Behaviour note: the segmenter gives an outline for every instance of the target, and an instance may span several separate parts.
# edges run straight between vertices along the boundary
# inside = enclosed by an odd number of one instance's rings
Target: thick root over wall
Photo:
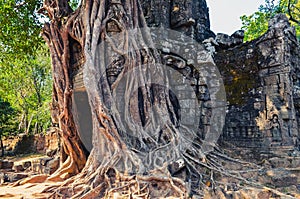
[[[45,0],[44,5],[40,12],[47,14],[50,19],[50,23],[46,23],[43,30],[43,35],[50,49],[53,72],[53,81],[52,119],[58,123],[62,142],[61,151],[61,166],[54,174],[46,179],[50,181],[65,181],[61,186],[48,188],[44,192],[52,193],[51,198],[165,198],[169,197],[184,198],[195,196],[203,197],[207,189],[216,190],[220,187],[227,189],[228,183],[234,182],[238,186],[242,186],[238,182],[243,180],[243,184],[262,188],[256,181],[242,176],[246,173],[256,174],[261,168],[256,165],[229,158],[214,147],[216,143],[209,143],[211,150],[204,154],[201,148],[201,139],[197,139],[197,133],[190,131],[181,132],[176,126],[178,122],[176,109],[168,91],[154,85],[148,85],[149,80],[158,85],[168,85],[168,80],[160,67],[161,58],[153,43],[138,0],[83,0],[78,9],[74,12],[68,4],[68,0]],[[79,68],[83,68],[83,79],[91,108],[93,132],[93,148],[89,156],[79,137],[79,130],[73,110],[73,85],[72,74]],[[126,106],[123,111],[124,117],[116,109],[117,105],[113,93],[120,83],[125,85],[124,102],[131,105],[129,111]],[[132,71],[132,76],[122,83],[121,78],[127,75]],[[40,177],[33,177],[26,182],[42,181]],[[225,166],[235,164],[238,169],[233,171]],[[113,78],[108,78],[107,74],[109,70],[114,71]],[[159,121],[165,121],[165,125],[161,127]],[[229,181],[224,183],[223,177],[228,177]]]
[[[214,151],[197,166],[199,173],[199,182],[198,187],[191,187],[191,182],[188,180],[183,180],[182,175],[186,172],[185,168],[178,172],[178,177],[172,176],[167,168],[163,168],[160,170],[151,171],[151,174],[145,175],[132,175],[121,173],[112,167],[100,167],[96,168],[90,167],[91,170],[84,169],[81,173],[67,180],[61,185],[47,188],[43,193],[51,193],[50,198],[84,198],[88,199],[93,198],[219,198],[260,198],[264,197],[268,198],[272,197],[285,198],[295,198],[259,183],[256,178],[265,168],[252,163],[246,162],[231,158],[223,153]],[[193,165],[197,164],[194,162],[189,162]],[[234,171],[232,168],[236,168]]]

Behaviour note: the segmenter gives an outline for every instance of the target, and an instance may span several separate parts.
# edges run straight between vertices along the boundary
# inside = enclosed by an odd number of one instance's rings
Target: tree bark
[[[4,148],[3,143],[2,136],[0,133],[0,141],[1,153],[1,157],[5,156],[4,155]]]
[[[52,117],[59,123],[60,135],[62,141],[61,144],[61,166],[48,180],[63,180],[80,172],[86,163],[87,155],[83,145],[80,140],[77,129],[75,125],[72,113],[72,83],[70,79],[71,70],[70,63],[70,48],[74,45],[70,42],[71,38],[71,26],[75,17],[78,15],[78,12],[72,14],[72,10],[69,6],[67,1],[45,1],[44,6],[39,12],[47,12],[51,20],[51,23],[46,23],[43,30],[43,36],[47,43],[50,49],[52,65],[53,81],[52,113]],[[64,21],[66,17],[68,17],[69,21]]]
[[[178,111],[176,107],[176,103],[168,89],[168,79],[161,67],[161,58],[154,45],[145,21],[139,0],[85,0],[74,13],[69,6],[67,0],[59,1],[50,1],[46,0],[41,12],[46,11],[52,21],[44,26],[43,35],[50,49],[52,61],[54,86],[52,105],[52,116],[58,121],[62,143],[62,165],[48,180],[63,180],[80,172],[77,176],[66,182],[66,186],[73,182],[73,191],[59,190],[68,196],[88,198],[121,196],[126,197],[185,197],[199,190],[202,170],[198,168],[203,164],[204,156],[199,146],[201,141],[195,141],[196,134],[188,131],[181,132],[178,126]],[[78,127],[75,122],[72,107],[73,82],[72,81],[73,63],[79,62],[84,55],[83,72],[84,83],[92,113],[93,137],[93,148],[88,157],[80,138]],[[124,102],[130,107],[123,107],[121,113],[117,107],[115,92],[121,85],[123,89]],[[78,54],[71,53],[73,48],[77,48]]]

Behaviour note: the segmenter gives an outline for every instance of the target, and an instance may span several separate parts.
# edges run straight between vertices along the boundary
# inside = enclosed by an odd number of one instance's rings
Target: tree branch
[[[299,25],[300,25],[300,21],[294,18],[292,13],[291,4],[291,0],[288,0],[288,10],[289,20],[294,22],[298,24]]]

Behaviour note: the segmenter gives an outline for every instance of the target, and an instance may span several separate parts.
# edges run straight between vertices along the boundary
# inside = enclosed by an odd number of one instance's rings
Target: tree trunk
[[[29,118],[28,124],[29,125],[25,126],[25,133],[27,136],[30,132],[30,129],[31,123],[33,119],[33,115],[31,115],[30,120]]]
[[[2,136],[0,133],[0,141],[1,153],[1,157],[5,156],[4,155],[4,148],[3,143]]]
[[[59,131],[61,139],[61,166],[50,178],[50,180],[63,180],[80,172],[86,163],[87,154],[82,143],[81,143],[72,113],[72,83],[70,79],[70,75],[72,71],[70,64],[70,49],[75,42],[73,33],[72,26],[76,19],[80,20],[79,10],[71,15],[72,11],[67,2],[67,1],[45,1],[44,6],[40,11],[41,12],[46,11],[51,20],[51,23],[46,23],[43,30],[43,36],[47,43],[50,49],[53,75],[53,82],[52,113],[53,120],[58,122],[60,131]],[[82,42],[82,38],[76,38]],[[74,57],[75,61],[78,57]],[[64,20],[68,17],[67,21]]]
[[[204,164],[205,158],[196,133],[183,127],[179,128],[179,113],[177,102],[173,95],[168,89],[169,80],[161,64],[161,57],[154,45],[143,14],[139,0],[85,0],[74,13],[66,1],[50,1],[46,0],[41,11],[47,11],[52,23],[45,23],[43,35],[50,49],[52,61],[54,86],[52,105],[52,117],[57,117],[62,143],[62,165],[48,180],[62,180],[76,174],[81,173],[67,183],[74,183],[74,190],[63,193],[73,197],[89,198],[121,196],[126,197],[186,197],[190,194],[199,191],[202,177],[200,166]],[[72,108],[74,87],[73,75],[78,63],[82,61],[83,56],[85,61],[79,64],[83,71],[83,79],[92,113],[93,145],[91,153],[87,156],[86,150],[80,138],[78,125]],[[121,103],[117,99],[120,95],[123,99]]]
[[[20,122],[18,126],[18,132],[21,132],[22,126],[24,121],[25,115],[25,113],[22,113],[22,118],[21,116]]]

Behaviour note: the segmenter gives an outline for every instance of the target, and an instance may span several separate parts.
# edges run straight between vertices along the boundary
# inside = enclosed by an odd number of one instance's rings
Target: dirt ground
[[[17,186],[13,186],[14,183],[9,183],[1,184],[0,187],[0,199],[42,199],[47,198],[48,195],[49,197],[49,193],[41,193],[42,191],[51,186],[61,184],[58,182],[47,182],[43,183],[28,183],[21,185]],[[30,155],[15,157],[7,157],[6,159],[10,161],[13,161],[15,165],[17,165],[21,164],[25,161],[32,161],[37,160],[41,158],[48,157],[42,154],[30,154]]]
[[[49,197],[49,193],[41,193],[42,191],[51,186],[55,185],[59,185],[59,183],[55,182],[55,183],[50,182],[48,183],[27,183],[23,185],[18,186],[6,185],[0,185],[0,198],[3,199],[43,199],[47,198],[48,195]]]
[[[49,157],[43,154],[27,154],[29,155],[17,156],[8,157],[4,158],[10,161],[13,161],[15,166],[16,165],[23,163],[21,162],[30,161],[36,160],[38,159],[47,157]]]
[[[42,183],[32,183],[33,181],[23,184],[13,187],[14,183],[7,183],[0,185],[0,199],[46,199],[52,193],[46,192],[48,193],[41,193],[46,189],[50,187],[55,187],[59,186],[64,182],[43,182],[48,175],[40,175]],[[238,197],[236,198],[273,198],[268,194],[271,193],[269,189],[261,189],[263,190],[248,187],[248,189],[239,191],[235,193]],[[300,199],[299,190],[300,189],[293,185],[294,189],[285,187],[281,189],[280,188],[278,193],[277,190],[271,191],[277,195],[279,196],[275,198],[280,198],[284,199],[289,198],[293,198]],[[25,161],[32,161],[40,158],[44,156],[37,154],[27,156],[19,157],[12,157],[7,159],[15,162],[16,164],[20,164]],[[223,197],[216,196],[219,193],[213,193],[216,195],[212,195],[212,193],[205,193],[205,199],[209,199],[214,198],[218,199]],[[286,171],[290,171],[295,175],[299,176],[300,167],[295,168],[286,168]],[[268,171],[265,177],[273,177]],[[282,194],[288,191],[293,194],[290,195]],[[272,169],[269,171],[273,171]]]

